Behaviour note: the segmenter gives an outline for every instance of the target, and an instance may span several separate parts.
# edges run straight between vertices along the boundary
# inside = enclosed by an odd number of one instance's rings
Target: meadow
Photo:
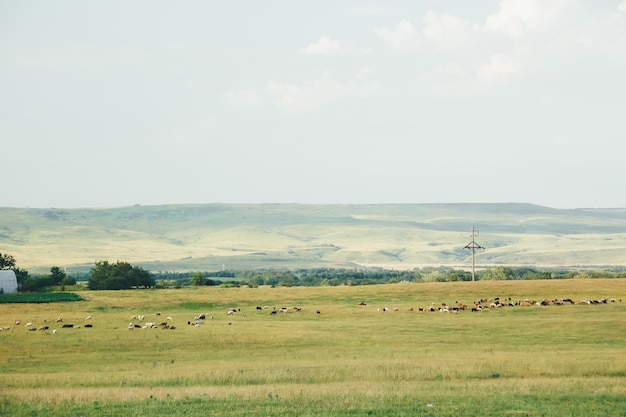
[[[232,416],[266,415],[286,416],[626,416],[626,279],[596,279],[590,280],[462,282],[329,287],[189,288],[167,290],[81,291],[82,302],[38,304],[8,304],[0,306],[0,327],[11,327],[0,332],[0,415],[23,416],[111,415]],[[572,298],[576,305],[514,306],[455,313],[423,312],[418,309],[460,302],[470,305],[477,299],[512,301]],[[128,329],[130,323],[141,325],[150,322],[174,324],[175,329]],[[197,327],[187,323],[203,312],[210,317]],[[607,304],[582,305],[581,300],[608,298]],[[26,321],[38,328],[47,325],[49,330],[26,330]],[[269,314],[274,308],[287,307],[288,313]],[[61,328],[69,322],[81,328]]]

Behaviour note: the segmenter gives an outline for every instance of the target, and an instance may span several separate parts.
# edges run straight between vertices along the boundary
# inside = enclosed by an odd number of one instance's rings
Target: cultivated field
[[[23,416],[178,415],[364,416],[626,416],[626,280],[590,280],[407,284],[349,287],[210,288],[167,290],[82,292],[85,301],[42,305],[0,305],[0,327],[11,327],[0,332],[0,415]],[[474,300],[497,298],[508,301],[572,298],[577,304],[539,306],[508,306],[477,312],[422,312],[418,309],[461,302],[471,306]],[[157,328],[127,330],[130,323],[141,325],[155,321]],[[203,312],[209,317],[197,327],[187,323]],[[607,304],[578,304],[582,300],[607,298]],[[37,328],[49,325],[49,330],[26,330],[27,321]],[[270,314],[273,308],[288,307],[288,313]],[[165,330],[158,325],[162,322],[177,328]],[[61,328],[69,322],[81,328]]]

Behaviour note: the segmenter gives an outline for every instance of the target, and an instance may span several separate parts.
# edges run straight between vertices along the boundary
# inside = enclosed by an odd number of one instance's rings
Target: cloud
[[[539,30],[548,26],[559,17],[563,10],[564,6],[564,0],[502,0],[498,12],[489,15],[486,19],[484,26],[476,27],[485,31],[491,31],[511,36],[518,39],[523,37],[529,32]]]
[[[503,54],[493,54],[490,58],[488,63],[481,65],[478,69],[478,76],[481,80],[489,82],[505,80],[515,75],[518,71],[518,64],[510,57]]]
[[[385,27],[378,28],[374,30],[375,35],[381,39],[389,43],[393,48],[400,48],[417,38],[417,32],[413,25],[408,20],[402,20],[392,29]]]
[[[422,31],[424,38],[450,46],[465,43],[471,31],[471,26],[469,22],[454,16],[439,14],[429,11],[423,18],[424,25]]]
[[[626,0],[623,1],[623,2],[619,4],[617,10],[622,13],[626,13]]]
[[[275,97],[275,106],[286,113],[295,114],[305,112],[317,109],[331,103],[347,99],[362,99],[372,96],[378,90],[378,84],[368,78],[368,70],[361,70],[354,73],[350,79],[356,81],[342,82],[334,79],[326,74],[308,83],[296,84],[277,82],[270,82],[267,87],[269,92]]]
[[[318,37],[317,41],[308,45],[299,52],[308,55],[331,55],[343,53],[345,42],[340,40],[330,38],[329,36],[323,36],[319,38]]]

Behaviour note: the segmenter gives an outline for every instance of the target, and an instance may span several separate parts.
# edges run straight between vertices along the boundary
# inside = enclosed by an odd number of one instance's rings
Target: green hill
[[[591,266],[626,265],[626,209],[556,209],[528,204],[394,204],[370,205],[238,204],[189,205],[138,206],[100,209],[48,209],[0,208],[0,252],[13,254],[19,266],[33,272],[47,272],[52,265],[66,267],[70,270],[90,268],[96,260],[122,260],[156,271],[207,270],[253,268],[339,267],[375,266],[402,269],[432,265],[463,267],[471,264],[471,252],[462,248],[471,240],[470,231],[473,225],[480,233],[475,240],[487,249],[478,254],[476,259],[481,265]]]

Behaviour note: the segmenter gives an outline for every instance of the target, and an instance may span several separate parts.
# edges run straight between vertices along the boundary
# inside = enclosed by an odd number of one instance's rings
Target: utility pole
[[[471,236],[471,242],[464,246],[464,249],[471,249],[472,253],[472,280],[474,283],[475,279],[475,255],[476,249],[486,249],[483,247],[475,241],[475,237],[479,236],[478,235],[478,231],[475,230],[473,225],[472,227]]]

